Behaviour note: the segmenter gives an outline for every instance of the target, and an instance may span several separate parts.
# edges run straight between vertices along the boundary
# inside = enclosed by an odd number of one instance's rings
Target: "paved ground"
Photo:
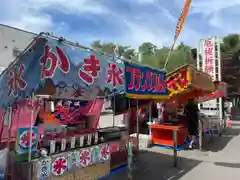
[[[178,180],[239,180],[240,176],[240,123],[234,125],[231,129],[227,129],[225,133],[220,137],[214,137],[212,143],[207,146],[205,151],[202,152],[197,150],[189,151],[182,151],[178,153],[179,157],[179,164],[178,168],[173,168],[172,165],[173,160],[172,155],[172,151],[159,148],[151,148],[143,150],[139,155],[138,162],[136,163],[136,167],[133,173],[133,180]],[[127,174],[125,170],[116,174],[106,178],[106,180],[127,180]],[[109,125],[112,126],[112,117],[108,115],[101,117],[100,124],[101,127]],[[116,124],[121,123],[122,116],[117,116],[119,117],[115,117]]]

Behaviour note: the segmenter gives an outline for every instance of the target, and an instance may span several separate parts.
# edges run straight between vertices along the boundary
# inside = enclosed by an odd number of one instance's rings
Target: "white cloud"
[[[43,8],[47,8],[56,9],[62,12],[69,13],[77,13],[75,14],[82,13],[91,13],[95,14],[106,13],[107,11],[107,9],[103,6],[101,5],[100,1],[90,0],[28,0],[28,3],[32,5],[34,8],[38,9]]]
[[[224,36],[228,33],[239,33],[240,31],[240,26],[238,22],[237,24],[239,17],[240,19],[240,10],[239,12],[240,6],[240,0],[233,0],[229,1],[223,0],[199,0],[194,2],[193,1],[191,14],[198,14],[202,15],[205,19],[206,23],[215,28],[219,29],[219,30]]]
[[[81,39],[84,39],[83,42],[90,42],[91,40],[103,38],[106,40],[117,42],[136,47],[143,42],[149,41],[159,46],[170,46],[173,40],[177,19],[178,17],[173,16],[172,13],[156,0],[133,0],[130,2],[135,2],[144,5],[150,4],[157,8],[159,12],[143,12],[136,9],[135,3],[129,4],[129,11],[127,14],[121,13],[116,13],[96,0],[30,0],[26,1],[20,0],[2,0],[0,10],[0,23],[2,23],[30,31],[37,32],[48,31],[57,33],[59,35],[74,38],[81,42]],[[103,17],[107,21],[109,20],[114,21],[122,27],[122,34],[111,39],[108,38],[108,33],[107,31],[105,37],[92,37],[86,35],[86,32],[81,32],[77,34],[73,34],[67,22],[63,22],[57,25],[53,22],[52,17],[43,11],[42,10],[47,8],[52,11],[57,10],[63,13],[81,16],[90,14]],[[192,42],[193,36],[197,42],[196,38],[202,35],[187,25],[186,24],[183,31],[180,39],[189,43],[196,44]],[[199,4],[194,7],[196,11]],[[189,39],[189,34],[194,35]],[[132,13],[137,11],[139,13]]]
[[[20,0],[5,0],[2,2],[4,9],[1,9],[0,14],[0,16],[4,17],[4,19],[1,19],[1,23],[20,28],[26,30],[36,32],[45,31],[53,28],[52,25],[53,25],[51,17],[48,15],[32,9],[31,5],[27,3]]]
[[[240,5],[240,0],[233,0],[229,1],[223,0],[196,0],[198,1],[193,1],[192,6],[192,13],[200,13],[206,15],[210,15],[218,12],[222,10],[227,9],[234,6],[239,5]]]
[[[52,19],[49,15],[40,10],[44,8],[50,8],[53,10],[57,10],[62,12],[69,13],[69,12],[78,14],[81,13],[90,13],[97,14],[106,12],[107,10],[96,1],[80,0],[30,0],[26,1],[18,0],[2,0],[1,5],[3,8],[1,9],[0,16],[4,14],[6,18],[0,22],[1,23],[20,28],[31,31],[37,32],[51,30],[49,31],[53,31],[54,29]]]

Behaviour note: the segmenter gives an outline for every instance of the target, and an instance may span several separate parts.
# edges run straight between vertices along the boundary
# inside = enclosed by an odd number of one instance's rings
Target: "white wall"
[[[8,26],[0,24],[0,69],[8,67],[8,66],[15,58],[13,50],[16,49],[20,50],[18,51],[23,51],[27,46],[33,39],[37,34],[36,34],[22,30]]]

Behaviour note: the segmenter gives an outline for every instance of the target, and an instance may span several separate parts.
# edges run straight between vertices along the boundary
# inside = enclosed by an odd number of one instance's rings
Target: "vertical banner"
[[[215,53],[215,43],[214,38],[210,38],[212,39],[206,39],[202,41],[202,50],[203,48],[202,57],[203,57],[202,68],[203,72],[207,73],[207,74],[211,75],[213,81],[217,80],[216,79],[216,70]],[[212,99],[214,100],[208,100],[210,101],[203,102],[203,108],[217,109],[217,99]]]
[[[189,8],[191,4],[192,0],[186,0],[183,8],[181,12],[181,14],[178,20],[177,27],[176,25],[176,30],[174,40],[174,44],[173,42],[172,48],[173,48],[182,30],[186,19],[189,11]]]
[[[214,82],[216,79],[216,64],[214,60],[215,60],[215,43],[213,39],[208,39],[203,41],[203,72],[207,73],[207,74],[211,75],[211,76]]]
[[[185,22],[188,15],[189,10],[192,0],[185,0],[184,6],[182,10],[179,18],[178,21],[176,28],[174,39],[174,41],[172,45],[166,60],[164,67],[164,69],[166,68],[167,64],[173,50],[177,40],[183,28]]]
[[[220,39],[216,37],[210,37],[212,38],[204,39],[200,40],[198,47],[197,65],[198,69],[202,70],[203,72],[207,73],[212,76],[213,81],[221,81],[221,67],[220,46]],[[223,118],[222,107],[222,98],[217,98],[212,100],[203,102],[200,108],[202,110],[204,114],[213,116],[217,116],[221,118],[222,119]]]

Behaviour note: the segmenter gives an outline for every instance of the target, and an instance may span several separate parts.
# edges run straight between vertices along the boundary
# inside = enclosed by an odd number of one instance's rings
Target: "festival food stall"
[[[167,85],[169,92],[169,98],[164,102],[174,104],[177,106],[180,104],[185,104],[189,98],[197,98],[206,94],[213,92],[214,88],[214,84],[213,84],[210,76],[198,70],[194,67],[190,65],[185,65],[167,74]],[[181,123],[177,117],[171,117],[169,123],[161,123],[149,125],[151,129],[152,136],[152,140],[153,144],[168,146],[173,147],[174,151],[174,155],[176,158],[176,151],[178,146],[183,144],[186,139],[187,135],[187,128]],[[177,164],[176,159],[175,157],[174,163],[175,167]]]
[[[62,38],[54,37],[47,34],[40,34],[27,48],[16,61],[9,66],[1,75],[0,82],[1,91],[0,96],[1,100],[0,105],[2,109],[6,108],[8,118],[1,127],[1,144],[7,143],[7,146],[10,151],[7,163],[6,175],[6,179],[17,180],[23,180],[30,179],[34,180],[55,179],[97,179],[107,175],[113,167],[119,165],[118,160],[112,156],[122,151],[127,152],[126,146],[130,140],[134,145],[134,139],[122,135],[126,128],[114,127],[111,129],[98,129],[98,123],[103,103],[104,89],[109,89],[117,94],[124,91],[124,73],[125,67],[124,63],[118,63],[105,57],[101,54],[67,41]]]
[[[151,102],[151,100],[164,100],[168,98],[168,91],[166,83],[166,72],[154,69],[149,67],[145,67],[135,64],[127,63],[126,61],[125,66],[125,75],[126,81],[125,92],[127,97],[134,100],[131,102],[131,106],[137,105],[138,108],[144,108],[142,107],[148,108],[148,106]],[[135,124],[139,129],[140,124],[136,125],[136,120],[138,119],[139,115],[138,110],[131,109],[131,113],[129,114],[132,116],[130,121],[132,128]],[[147,102],[143,101],[147,99]],[[135,131],[136,133],[136,128]]]
[[[98,128],[98,123],[105,96],[105,88],[114,93],[114,114],[121,113],[127,111],[129,107],[136,108],[140,105],[148,104],[151,99],[166,99],[168,94],[165,72],[126,62],[115,61],[99,53],[60,38],[41,33],[26,49],[1,75],[0,81],[1,115],[5,117],[1,121],[1,146],[7,145],[9,152],[9,157],[7,161],[6,179],[16,180],[57,179],[98,179],[106,175],[113,169],[129,162],[128,154],[134,154],[138,149],[138,137],[129,137],[125,127]]]
[[[125,70],[124,68],[125,78],[125,94],[123,95],[120,94],[115,97],[116,108],[115,111],[116,114],[120,114],[124,113],[128,114],[133,115],[132,117],[128,116],[124,116],[127,117],[124,122],[128,130],[128,134],[135,135],[134,137],[138,137],[140,131],[141,125],[140,119],[138,117],[137,113],[140,108],[146,107],[150,104],[152,100],[158,99],[159,100],[168,98],[168,92],[166,84],[166,72],[147,67],[138,65],[134,63],[124,62]],[[123,163],[126,156],[124,150],[121,154],[117,154],[111,157],[118,158],[122,157]],[[132,122],[132,118],[134,119]]]

